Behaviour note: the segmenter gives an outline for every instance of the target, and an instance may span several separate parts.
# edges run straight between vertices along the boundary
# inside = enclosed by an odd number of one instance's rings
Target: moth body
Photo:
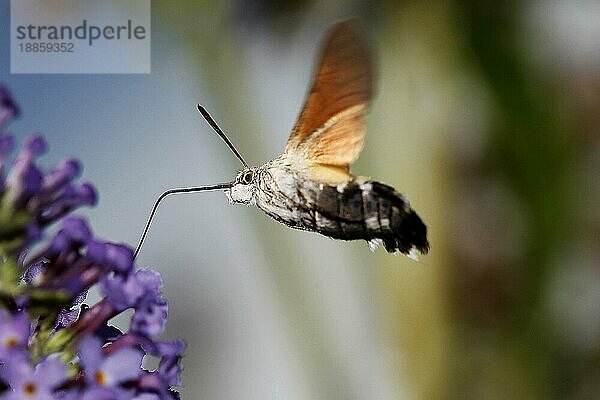
[[[348,240],[366,240],[373,250],[381,243],[388,252],[405,254],[426,253],[429,246],[426,239],[426,228],[405,197],[388,185],[362,177],[350,176],[347,181],[335,184],[330,184],[316,181],[303,174],[296,164],[288,162],[284,155],[260,167],[242,170],[238,175],[233,186],[225,192],[232,203],[255,205],[269,216],[291,228],[315,232],[335,239]]]

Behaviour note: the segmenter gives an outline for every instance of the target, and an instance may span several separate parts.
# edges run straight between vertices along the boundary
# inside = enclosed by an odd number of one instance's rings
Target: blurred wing
[[[334,26],[327,38],[317,71],[310,91],[298,120],[292,131],[285,149],[287,155],[301,156],[307,160],[316,177],[332,173],[339,178],[344,173],[348,176],[349,167],[358,157],[363,146],[366,127],[364,119],[372,92],[372,73],[368,48],[356,24],[351,21],[345,21]]]

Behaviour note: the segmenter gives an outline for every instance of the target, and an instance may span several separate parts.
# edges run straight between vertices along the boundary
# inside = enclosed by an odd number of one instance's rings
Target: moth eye
[[[254,178],[254,172],[252,171],[247,171],[242,175],[241,180],[242,183],[247,185],[252,183]]]

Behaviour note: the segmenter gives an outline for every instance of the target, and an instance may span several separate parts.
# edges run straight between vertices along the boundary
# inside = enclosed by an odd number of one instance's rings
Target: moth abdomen
[[[346,240],[365,240],[372,246],[379,243],[389,252],[409,255],[416,250],[424,254],[429,248],[426,236],[426,227],[410,205],[407,199],[392,187],[379,182],[353,176],[348,182],[336,185],[327,184],[305,179],[280,166],[274,168],[270,166],[267,172],[259,172],[259,178],[257,189],[257,206],[274,219],[292,228],[317,232],[332,238]]]
[[[406,197],[399,193],[393,188],[389,186],[375,181],[370,181],[371,189],[367,195],[368,201],[377,204],[377,219],[381,228],[370,230],[375,240],[380,239],[388,252],[399,252],[403,254],[410,254],[413,249],[418,250],[421,254],[426,254],[429,249],[429,244],[427,240],[427,229],[425,225],[417,214],[411,207]]]
[[[360,185],[353,184],[343,187],[339,196],[340,206],[341,227],[343,232],[351,238],[362,239],[367,234],[367,230],[365,222],[365,213],[363,201],[363,191]],[[338,192],[340,192],[340,188],[338,188]]]
[[[391,253],[397,252],[408,254],[415,249],[424,254],[428,251],[429,245],[426,238],[426,227],[405,198],[391,187],[378,182],[356,179],[346,184],[335,186],[324,185],[317,195],[315,215],[315,231],[334,238],[346,240],[362,239],[372,243],[382,243],[386,250]]]

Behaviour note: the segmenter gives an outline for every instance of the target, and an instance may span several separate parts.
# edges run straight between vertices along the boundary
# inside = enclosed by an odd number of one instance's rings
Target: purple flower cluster
[[[134,399],[143,400],[180,398],[174,387],[180,386],[181,359],[184,346],[183,341],[165,341],[154,339],[164,331],[168,310],[167,303],[161,293],[162,281],[158,272],[145,268],[135,269],[133,250],[128,246],[95,239],[85,219],[68,214],[79,207],[95,205],[96,195],[93,185],[75,183],[81,169],[77,160],[67,160],[45,173],[36,163],[36,158],[45,151],[45,141],[40,137],[31,138],[12,161],[8,158],[13,146],[12,136],[2,134],[3,127],[20,112],[6,89],[0,87],[0,399]],[[109,324],[109,320],[128,309],[134,310],[129,329],[124,332]],[[90,306],[83,303],[90,288],[96,284],[104,298]],[[144,356],[151,356],[160,360],[155,371],[143,367]],[[49,226],[56,222],[58,227],[50,237],[45,237]],[[43,242],[33,254],[27,251],[37,242]]]

